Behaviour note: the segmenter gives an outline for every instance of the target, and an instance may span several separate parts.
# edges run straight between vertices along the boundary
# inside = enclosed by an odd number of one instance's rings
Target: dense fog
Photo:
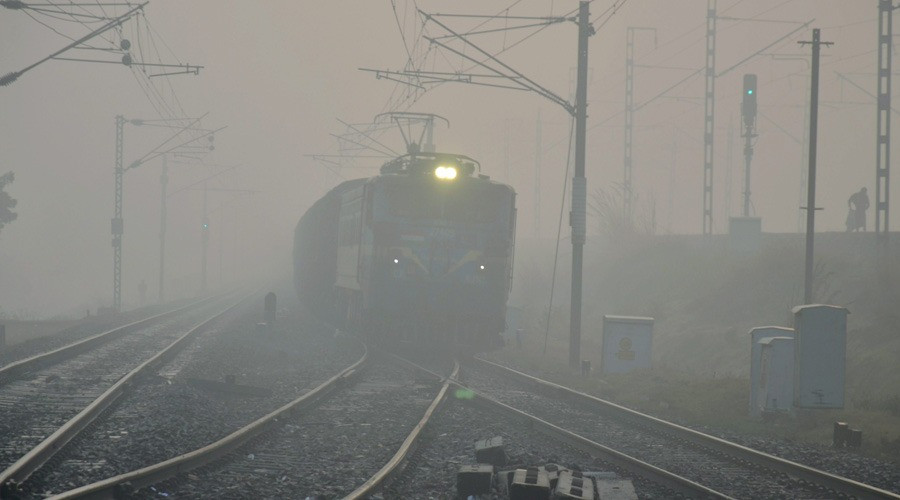
[[[389,151],[404,152],[400,132],[382,125],[368,140],[347,132],[369,129],[377,114],[392,111],[434,112],[450,121],[435,128],[437,150],[466,154],[480,161],[484,172],[518,190],[518,244],[556,238],[564,186],[571,117],[563,107],[535,93],[455,82],[410,86],[359,68],[485,73],[463,58],[422,38],[448,35],[437,23],[424,21],[416,11],[545,16],[571,15],[577,1],[462,2],[412,1],[263,2],[154,0],[137,16],[88,43],[106,49],[130,40],[132,60],[204,66],[197,74],[148,76],[176,69],[51,60],[29,70],[0,91],[0,173],[15,172],[15,181],[4,188],[17,201],[18,218],[0,230],[0,314],[20,318],[77,317],[112,304],[112,255],[110,221],[113,213],[116,115],[145,120],[204,117],[199,126],[215,133],[214,148],[169,159],[165,299],[191,296],[200,290],[201,238],[205,202],[209,222],[208,283],[212,289],[289,274],[293,227],[309,205],[342,180],[373,175]],[[867,185],[874,204],[877,5],[875,1],[811,0],[718,1],[713,233],[727,233],[729,215],[738,215],[742,207],[743,149],[739,114],[744,73],[758,74],[759,129],[752,164],[752,214],[761,217],[764,233],[801,232],[803,150],[810,48],[796,44],[818,27],[833,46],[822,49],[818,150],[818,231],[843,231],[848,196]],[[641,231],[658,234],[696,234],[702,231],[704,62],[707,1],[609,0],[590,4],[596,34],[590,38],[586,177],[593,210],[588,213],[588,253],[603,231],[597,200],[622,198],[626,28],[641,27],[635,34],[635,104],[633,182],[636,220]],[[126,309],[141,305],[140,282],[146,283],[146,303],[158,300],[161,157],[124,172],[122,290]],[[471,35],[473,42],[568,102],[573,101],[577,25],[561,21],[538,31],[534,28]],[[23,69],[97,28],[98,23],[0,8],[0,76]],[[125,123],[123,165],[157,152],[173,130]],[[487,31],[526,21],[446,17],[439,20],[458,32]],[[121,52],[79,50],[59,57],[119,61]],[[543,277],[552,264],[521,260],[516,272],[537,265]],[[569,252],[567,218],[563,217],[563,253]],[[106,7],[108,15],[123,14],[126,6]],[[372,146],[364,150],[337,135]]]

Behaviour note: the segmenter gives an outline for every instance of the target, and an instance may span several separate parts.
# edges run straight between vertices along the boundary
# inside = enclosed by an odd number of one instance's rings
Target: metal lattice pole
[[[892,39],[892,14],[894,7],[891,0],[879,0],[878,24],[879,28],[878,39],[877,98],[876,145],[876,176],[875,229],[876,233],[886,240],[888,236],[889,227],[888,223],[889,209],[890,134]]]
[[[626,33],[626,54],[625,113],[624,148],[623,200],[623,215],[626,228],[632,228],[633,200],[632,173],[633,166],[632,155],[633,144],[634,102],[634,46],[635,28],[628,27]]]
[[[704,131],[703,198],[703,235],[711,235],[713,228],[713,156],[715,117],[715,86],[716,74],[715,67],[716,17],[716,0],[707,0],[707,22],[705,68],[705,95],[704,99],[705,105]]]
[[[120,311],[122,306],[121,290],[122,274],[122,248],[123,224],[122,209],[123,187],[123,135],[125,119],[122,115],[116,115],[116,122],[115,180],[115,189],[114,216],[111,223],[112,243],[114,250],[114,256],[113,307],[116,312]]]

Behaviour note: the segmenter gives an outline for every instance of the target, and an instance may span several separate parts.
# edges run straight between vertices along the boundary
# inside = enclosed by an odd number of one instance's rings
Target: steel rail
[[[0,473],[0,497],[6,493],[14,493],[17,489],[31,474],[42,466],[91,423],[107,408],[128,391],[139,376],[157,369],[168,361],[198,333],[215,320],[233,309],[253,295],[250,294],[232,305],[201,322],[163,349],[133,369],[111,386],[102,394],[68,421],[6,469]]]
[[[639,476],[689,498],[733,499],[727,495],[675,474],[620,452],[553,424],[523,411],[490,398],[474,391],[458,382],[453,383],[459,387],[472,391],[473,397],[466,402],[488,410],[504,413],[523,422],[527,427],[546,434],[593,456],[601,458],[630,473]]]
[[[230,434],[204,447],[140,469],[76,488],[51,497],[56,500],[78,498],[111,498],[128,497],[136,490],[165,480],[212,462],[237,449],[253,438],[262,434],[285,419],[296,415],[313,406],[319,401],[357,377],[368,362],[368,350],[363,344],[364,352],[360,359],[309,392]]]
[[[19,360],[0,367],[0,385],[6,384],[24,374],[39,368],[62,361],[70,357],[87,351],[103,343],[110,341],[143,326],[198,306],[218,297],[211,297],[194,302],[185,306],[155,315],[100,333],[93,335],[81,340],[50,351]]]
[[[413,429],[392,458],[375,474],[359,487],[344,498],[354,500],[368,498],[392,476],[401,469],[401,465],[417,444],[424,428],[428,425],[431,419],[441,405],[445,402],[448,391],[453,379],[457,377],[460,365],[456,362],[449,378],[444,379],[443,385],[437,395],[428,408],[419,422]],[[412,364],[418,368],[422,368]]]
[[[548,393],[590,404],[602,411],[615,417],[632,419],[658,431],[671,434],[686,441],[702,445],[716,451],[740,458],[755,465],[779,471],[799,479],[845,495],[861,499],[882,498],[900,499],[898,494],[840,476],[816,469],[744,446],[660,419],[558,384],[544,380],[496,363],[473,356],[473,363],[518,379]]]

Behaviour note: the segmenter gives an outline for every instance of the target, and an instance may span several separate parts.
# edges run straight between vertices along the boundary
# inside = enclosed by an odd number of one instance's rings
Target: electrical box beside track
[[[761,346],[757,401],[756,405],[759,412],[791,412],[793,403],[794,337],[768,337],[758,341]]]
[[[793,308],[795,337],[794,352],[794,406],[801,408],[823,409],[844,408],[844,403],[847,318],[849,312],[846,308],[829,305],[806,305]]]
[[[751,329],[749,332],[751,338],[750,381],[749,411],[751,415],[760,415],[760,408],[758,404],[762,346],[759,342],[765,338],[776,337],[794,337],[794,330],[790,328],[775,326],[765,326]]]
[[[604,315],[603,320],[603,330],[601,368],[603,373],[626,373],[635,370],[651,368],[651,353],[654,319],[647,317],[639,317]]]

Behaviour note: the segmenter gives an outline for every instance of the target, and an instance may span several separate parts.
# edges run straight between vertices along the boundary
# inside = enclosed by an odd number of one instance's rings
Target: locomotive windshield
[[[389,186],[385,193],[389,216],[410,219],[434,219],[452,222],[489,222],[497,220],[503,213],[503,208],[509,204],[509,199],[503,189],[458,189],[450,190],[425,188],[411,191],[407,186]]]

